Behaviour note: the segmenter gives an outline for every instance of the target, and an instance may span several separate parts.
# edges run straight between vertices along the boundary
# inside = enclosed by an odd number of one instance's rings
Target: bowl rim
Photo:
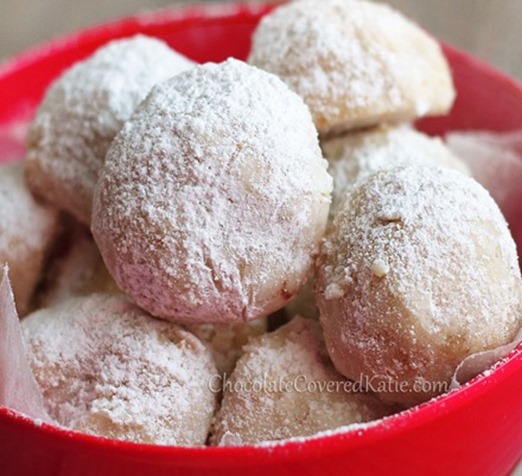
[[[487,372],[479,375],[460,387],[422,404],[385,418],[377,423],[321,433],[315,436],[257,445],[213,447],[199,446],[195,447],[169,446],[122,441],[82,433],[34,420],[9,408],[0,406],[0,422],[50,438],[57,444],[102,453],[111,452],[111,456],[118,456],[136,460],[148,460],[152,457],[158,462],[174,461],[178,466],[221,467],[250,463],[254,457],[258,464],[284,460],[285,462],[322,457],[379,441],[424,425],[442,416],[453,412],[489,391],[493,386],[507,379],[522,367],[522,345],[520,345],[504,359],[497,363]],[[245,15],[260,17],[275,7],[280,2],[243,2],[179,5],[149,12],[126,16],[120,19],[103,23],[61,36],[26,50],[0,63],[0,81],[11,74],[16,73],[33,63],[78,44],[98,43],[102,37],[107,42],[110,38],[129,36],[120,34],[130,28],[140,30],[149,26],[167,25],[176,21],[218,20],[231,21]],[[522,86],[515,80],[478,59],[453,47],[443,44],[444,53],[450,58],[462,59],[482,74],[492,76],[514,95],[522,98]]]

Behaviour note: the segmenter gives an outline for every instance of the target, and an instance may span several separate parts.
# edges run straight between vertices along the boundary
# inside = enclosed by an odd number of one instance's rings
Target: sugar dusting
[[[103,256],[119,286],[133,297],[139,305],[158,316],[190,322],[221,322],[255,318],[281,307],[295,292],[308,270],[325,226],[332,184],[318,145],[317,134],[308,111],[300,98],[289,90],[278,78],[232,58],[225,63],[200,66],[156,87],[118,136],[110,150],[96,193],[93,232]]]
[[[442,274],[456,284],[455,291],[460,288],[459,282],[466,283],[467,292],[451,302],[456,307],[449,309],[444,304],[434,315],[426,314],[425,329],[434,334],[449,326],[452,319],[462,320],[475,337],[481,336],[488,342],[488,328],[495,326],[497,317],[505,313],[505,301],[499,294],[511,291],[491,286],[489,292],[485,284],[492,280],[487,267],[462,266],[462,254],[446,254],[449,239],[459,249],[469,253],[494,239],[498,255],[512,272],[518,275],[518,261],[513,241],[507,230],[505,220],[489,194],[477,183],[459,173],[434,167],[404,166],[375,175],[358,185],[335,222],[336,231],[324,240],[325,261],[334,254],[338,257],[332,260],[340,266],[326,266],[322,269],[326,283],[343,288],[351,284],[360,260],[367,261],[369,269],[380,256],[388,256],[391,275],[397,277],[399,289],[402,276],[408,276],[408,282],[417,283],[419,291],[426,288],[420,284],[430,277],[430,273]],[[485,301],[499,312],[481,312],[476,305]],[[353,256],[356,249],[349,245],[355,240],[360,243],[361,256]],[[481,223],[488,223],[481,236],[477,236],[477,226]],[[364,204],[358,199],[358,191],[365,187]],[[346,246],[339,246],[338,240],[347,240]],[[469,309],[476,309],[479,315],[470,315]],[[396,237],[390,241],[390,233]],[[507,319],[519,319],[515,315]]]
[[[292,89],[300,93],[313,110],[320,110],[325,107],[331,108],[330,114],[340,113],[336,108],[343,103],[341,92],[349,88],[354,107],[366,107],[384,96],[396,103],[401,102],[401,93],[394,85],[386,84],[382,63],[368,53],[357,37],[356,30],[363,27],[368,18],[359,2],[350,2],[354,8],[346,9],[341,2],[334,3],[329,2],[328,8],[321,8],[318,2],[301,0],[279,10],[261,20],[260,26],[254,38],[254,48],[249,59],[252,64],[260,65],[270,71],[288,73],[283,76]],[[278,24],[285,22],[291,16],[293,20],[290,30],[278,28]],[[337,68],[338,63],[345,63],[352,67],[344,69]],[[338,24],[343,24],[344,28],[338,28]],[[285,61],[291,61],[287,65],[285,71]],[[310,11],[314,12],[312,17]]]
[[[60,208],[65,208],[86,224],[90,222],[92,194],[107,151],[114,137],[137,106],[157,83],[193,66],[191,61],[172,50],[162,41],[140,35],[131,38],[110,42],[86,60],[78,63],[68,70],[49,88],[29,130],[28,141],[28,180],[33,189]]]
[[[348,377],[359,375],[388,375],[399,381],[413,382],[419,379],[448,383],[458,364],[468,355],[497,347],[510,342],[518,331],[522,312],[522,288],[515,245],[502,215],[491,197],[477,182],[455,171],[434,167],[404,166],[378,173],[356,184],[324,241],[319,264],[317,292],[322,321],[330,351],[337,368]],[[394,401],[411,404],[423,400],[422,393],[392,392],[380,395]],[[387,260],[389,271],[379,279],[371,270],[377,259]]]
[[[56,307],[38,311],[22,321],[28,356],[33,372],[43,392],[46,408],[51,416],[62,425],[77,430],[125,440],[174,445],[203,445],[206,439],[217,396],[208,389],[208,381],[216,372],[211,356],[204,346],[196,337],[173,324],[157,320],[148,316],[123,297],[98,294],[85,298],[72,299]]]
[[[440,138],[427,136],[407,125],[396,127],[382,127],[349,134],[345,136],[323,141],[321,145],[326,158],[329,163],[329,170],[334,180],[334,187],[330,218],[333,218],[344,202],[346,194],[353,184],[381,170],[393,168],[401,165],[416,164],[437,165],[457,170],[469,176],[469,170],[464,162],[458,159],[445,145]]]
[[[288,442],[295,441],[305,442],[311,439],[319,438],[347,431],[352,431],[361,432],[365,429],[373,426],[377,424],[385,424],[385,422],[378,421],[376,422],[372,422],[365,424],[357,424],[351,425],[347,427],[342,427],[335,430],[324,432],[319,433],[310,437],[302,438],[291,438],[287,440],[280,442],[269,442],[258,444],[264,446],[274,446],[284,444]],[[233,436],[230,440],[233,443],[237,443]],[[39,421],[40,420],[35,420],[35,423]],[[373,262],[375,266],[375,264],[377,260]]]
[[[292,89],[300,94],[311,109],[320,132],[327,132],[330,128],[357,127],[376,124],[392,117],[404,120],[403,113],[411,118],[434,112],[440,107],[445,110],[453,101],[454,93],[448,68],[436,42],[398,12],[385,5],[365,1],[343,0],[301,0],[284,5],[262,19],[253,39],[253,48],[248,62],[281,76]]]
[[[318,432],[348,424],[369,421],[390,413],[390,409],[373,397],[345,389],[343,385],[345,380],[334,368],[328,357],[318,322],[296,316],[287,324],[274,332],[251,340],[244,350],[224,391],[222,406],[217,415],[213,438],[214,444],[227,445],[250,444],[262,441],[286,439],[297,436],[313,435]]]

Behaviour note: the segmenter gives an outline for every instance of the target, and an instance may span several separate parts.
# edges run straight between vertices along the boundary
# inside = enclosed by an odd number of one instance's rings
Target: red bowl
[[[258,469],[273,475],[305,474],[432,475],[446,474],[467,475],[506,475],[522,455],[522,348],[520,347],[493,371],[477,378],[462,388],[363,430],[344,432],[305,441],[289,442],[273,446],[208,448],[165,447],[116,441],[77,433],[34,422],[0,406],[0,475],[144,475],[157,474],[240,475]],[[132,35],[139,32],[164,39],[177,50],[198,61],[219,61],[231,56],[245,59],[250,46],[250,36],[261,16],[273,7],[266,5],[230,5],[224,6],[188,7],[133,17],[91,29],[50,43],[21,55],[0,67],[0,126],[9,130],[30,117],[49,83],[65,68],[84,57],[109,40]],[[454,110],[449,117],[422,121],[420,125],[425,131],[439,134],[451,129],[484,129],[504,131],[522,128],[522,89],[518,84],[482,63],[450,47],[444,47],[452,66],[459,95]],[[22,151],[20,143],[4,133],[0,135],[0,159]],[[511,223],[517,231],[522,223]]]

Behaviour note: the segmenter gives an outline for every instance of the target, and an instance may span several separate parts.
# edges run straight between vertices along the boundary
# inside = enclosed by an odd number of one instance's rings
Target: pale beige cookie
[[[385,416],[391,411],[372,396],[350,391],[352,387],[334,368],[325,349],[320,327],[317,322],[297,317],[276,331],[251,340],[238,362],[230,379],[225,385],[224,396],[221,408],[217,414],[211,442],[216,445],[239,444],[251,444],[313,435],[319,432],[333,429],[346,425],[371,421]]]
[[[195,336],[174,324],[152,318],[122,296],[98,294],[72,299],[57,306],[33,313],[21,322],[30,365],[43,394],[46,409],[51,417],[62,425],[79,431],[122,440],[170,445],[204,445],[215,408],[217,393],[209,389],[209,381],[217,372],[210,352]]]
[[[437,165],[457,170],[469,176],[469,168],[447,148],[440,138],[430,137],[418,131],[407,125],[397,127],[381,126],[373,129],[350,133],[340,137],[322,141],[321,145],[325,157],[329,163],[329,171],[334,180],[334,187],[329,217],[331,221],[343,203],[349,190],[357,181],[375,173],[380,170],[393,168],[400,165],[414,164]],[[295,298],[285,307],[291,317],[298,314],[310,318],[319,318],[319,311],[316,305],[313,290],[313,276],[299,290]]]
[[[243,348],[251,338],[261,335],[267,332],[267,318],[260,318],[251,321],[229,324],[198,324],[186,326],[188,330],[193,333],[202,341],[206,343],[214,358],[218,372],[225,375],[231,374],[237,361],[243,352]]]
[[[105,262],[119,287],[133,298],[137,304],[155,316],[187,323],[239,322],[264,316],[283,307],[295,293],[309,270],[326,225],[332,182],[318,144],[317,133],[305,104],[276,77],[239,61],[231,59],[223,63],[198,66],[157,86],[125,125],[110,148],[95,194],[92,230]]]
[[[338,370],[350,379],[368,378],[383,399],[404,404],[416,404],[445,391],[458,364],[470,354],[498,347],[511,341],[520,327],[522,312],[522,285],[515,245],[502,214],[486,190],[472,179],[458,172],[438,167],[404,166],[379,172],[358,182],[334,221],[325,239],[318,261],[316,292],[328,350]]]
[[[49,88],[30,128],[27,140],[26,178],[32,191],[57,207],[69,212],[85,224],[90,224],[93,191],[108,148],[118,131],[154,85],[192,67],[194,63],[172,50],[163,41],[139,35],[129,39],[117,40],[102,47],[92,56],[70,68],[58,79]]]
[[[44,265],[49,251],[58,233],[59,223],[59,212],[39,203],[35,200],[27,188],[23,178],[23,166],[21,162],[0,166],[0,263],[9,265],[9,277],[12,285],[18,312],[21,316],[25,315],[29,309],[31,299],[37,285],[42,277]]]
[[[402,165],[436,165],[460,171],[466,175],[470,175],[468,167],[450,151],[440,138],[427,136],[407,125],[396,127],[381,126],[374,129],[348,134],[344,136],[323,141],[321,145],[324,154],[329,163],[329,171],[334,180],[334,187],[330,215],[331,219],[341,206],[350,187],[357,181],[375,173],[380,170],[393,168]]]
[[[321,135],[388,122],[406,122],[424,116],[445,114],[451,109],[455,96],[450,69],[438,43],[420,28],[387,5],[360,0],[302,0],[285,4],[263,18],[255,32],[249,62],[279,76],[302,97],[311,110],[316,125]]]
[[[43,282],[38,292],[35,300],[36,308],[49,307],[60,303],[73,297],[84,296],[99,292],[116,293],[120,292],[104,264],[101,256],[89,230],[76,222],[68,220],[65,231],[56,246],[55,254],[49,261],[44,273]]]

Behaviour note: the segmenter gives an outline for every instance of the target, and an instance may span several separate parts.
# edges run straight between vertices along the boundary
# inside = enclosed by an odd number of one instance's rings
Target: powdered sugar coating
[[[440,382],[448,384],[458,364],[469,354],[497,347],[512,340],[520,326],[522,313],[522,286],[515,245],[499,209],[486,191],[475,181],[455,171],[434,167],[405,166],[380,172],[358,182],[334,221],[324,241],[318,263],[316,294],[328,349],[337,369],[349,378],[373,377],[376,385],[380,382],[406,382],[407,391],[396,391],[394,386],[380,395],[383,399],[408,404],[418,403],[444,391],[442,387],[424,392],[412,391],[416,382]]]
[[[0,202],[1,206],[0,221],[0,262],[9,264],[9,274],[13,288],[16,304],[19,314],[23,316],[28,312],[31,298],[42,275],[45,260],[57,234],[59,226],[59,217],[57,211],[37,202],[26,187],[23,177],[23,165],[18,163],[0,166]]]
[[[349,134],[344,136],[323,141],[321,145],[324,154],[329,163],[329,171],[334,180],[334,190],[332,196],[332,205],[330,209],[331,219],[342,205],[348,190],[355,182],[381,170],[409,164],[428,165],[437,165],[457,170],[470,176],[469,168],[447,148],[440,138],[428,136],[414,129],[410,126],[384,127]]]
[[[253,444],[296,437],[309,436],[321,431],[330,430],[343,425],[365,422],[382,417],[391,411],[371,396],[345,391],[343,385],[346,381],[334,368],[325,349],[319,323],[298,317],[276,331],[252,340],[245,348],[245,352],[238,362],[234,371],[225,387],[223,403],[217,415],[212,437],[213,444],[226,445]]]
[[[130,295],[140,306],[156,316],[188,323],[217,322],[235,322],[257,318],[282,307],[293,295],[309,269],[326,224],[332,183],[318,145],[317,135],[308,110],[300,98],[289,90],[278,78],[239,61],[231,59],[223,63],[199,66],[157,86],[118,135],[109,152],[95,195],[92,230],[105,261],[119,287]]]
[[[302,97],[311,110],[320,134],[389,122],[401,122],[424,116],[446,113],[452,105],[455,95],[449,68],[438,44],[417,26],[386,5],[359,0],[299,0],[282,6],[263,18],[254,35],[249,62],[279,76]]]
[[[26,176],[31,189],[37,194],[61,209],[65,209],[85,224],[90,224],[93,191],[108,148],[118,131],[155,84],[192,67],[194,63],[172,50],[160,40],[140,35],[131,38],[114,41],[99,49],[94,55],[70,68],[49,88],[33,122],[30,127],[27,142]]]
[[[329,171],[334,180],[334,186],[329,216],[330,223],[341,207],[352,186],[359,180],[363,179],[381,170],[393,168],[402,165],[414,164],[437,165],[453,169],[469,175],[468,167],[446,147],[440,138],[430,137],[414,129],[409,124],[396,127],[381,126],[373,129],[355,132],[320,142],[326,159],[329,163]],[[299,314],[304,317],[319,318],[319,311],[316,305],[313,290],[313,276],[311,276],[305,285],[301,286],[295,298],[286,307],[287,312],[292,316]]]
[[[204,445],[216,403],[216,394],[209,389],[208,382],[216,372],[210,353],[195,336],[176,325],[152,318],[121,296],[96,294],[89,297],[75,298],[56,306],[32,314],[22,321],[28,357],[35,377],[42,390],[47,411],[60,424],[80,431],[123,440],[174,445]]]

